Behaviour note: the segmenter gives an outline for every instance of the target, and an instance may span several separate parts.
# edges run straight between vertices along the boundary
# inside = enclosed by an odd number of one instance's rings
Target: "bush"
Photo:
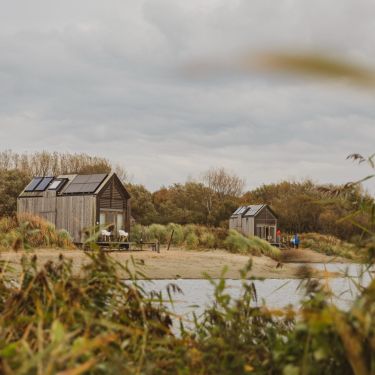
[[[276,260],[279,260],[281,256],[281,252],[279,248],[273,246],[268,242],[258,237],[254,236],[249,236],[250,246],[253,248],[259,249],[260,252],[264,255]]]
[[[234,253],[250,254],[257,256],[264,255],[272,258],[277,260],[281,257],[281,252],[278,248],[274,247],[267,242],[259,238],[254,236],[246,237],[240,233],[235,230],[230,230],[229,234],[224,242],[225,248]]]
[[[131,227],[130,236],[130,240],[136,242],[140,241],[144,236],[144,228],[143,226],[139,224],[136,224]]]
[[[4,217],[0,219],[0,233],[5,233],[9,231],[17,225],[17,224],[14,218],[10,217]]]
[[[71,245],[73,241],[73,240],[70,234],[65,230],[60,230],[58,231],[57,232],[57,243],[59,247],[64,248],[69,248]]]
[[[149,241],[157,241],[162,244],[165,244],[167,241],[168,232],[166,226],[159,224],[152,224],[152,225],[148,227],[148,233]]]
[[[229,234],[229,230],[224,228],[212,228],[213,233],[215,237],[215,247],[218,248],[225,248],[224,242],[228,236]]]
[[[225,247],[231,252],[234,253],[238,253],[256,255],[261,255],[261,252],[256,249],[257,248],[252,248],[251,243],[249,239],[238,232],[234,230],[230,230],[228,236],[224,242]]]
[[[172,240],[172,244],[175,245],[182,245],[184,241],[184,231],[182,226],[178,224],[171,223],[167,225],[168,237],[168,242],[172,231],[174,231]]]
[[[208,231],[204,231],[200,236],[199,238],[199,242],[202,246],[206,248],[211,249],[216,247],[216,239],[214,234]]]
[[[360,248],[356,245],[345,242],[332,235],[325,235],[317,233],[305,233],[301,235],[301,247],[306,248],[331,256],[337,256],[344,257],[350,259],[359,259],[365,256],[365,250]]]
[[[189,224],[184,226],[183,227],[184,238],[186,239],[188,235],[192,233],[196,234],[197,228],[198,226],[193,224]]]
[[[27,214],[19,215],[17,219],[4,218],[0,220],[0,247],[4,249],[28,249],[42,247],[51,247],[74,248],[72,240],[69,234],[65,231],[56,230],[55,226],[49,222],[39,217]]]
[[[186,237],[186,241],[185,239],[186,244],[189,249],[195,249],[197,248],[199,244],[199,240],[198,236],[194,233],[190,232]]]
[[[174,229],[172,244],[178,246],[185,244],[188,249],[196,249],[200,248],[205,249],[223,248],[235,253],[249,254],[259,256],[263,254],[274,259],[278,260],[281,254],[279,249],[270,245],[269,243],[257,237],[246,237],[234,230],[228,230],[224,228],[214,228],[191,224],[183,226],[171,223],[166,226],[158,224],[153,224],[150,226],[143,226],[138,224],[133,226],[131,232],[131,241],[158,241],[162,244],[167,244]]]

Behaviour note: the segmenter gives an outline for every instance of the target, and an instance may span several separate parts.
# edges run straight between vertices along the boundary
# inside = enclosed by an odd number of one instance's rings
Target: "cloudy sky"
[[[308,177],[320,182],[345,182],[365,175],[369,170],[344,160],[349,153],[358,152],[368,155],[375,152],[375,92],[348,86],[344,82],[326,83],[253,74],[249,75],[228,72],[193,76],[187,73],[185,68],[194,62],[230,60],[245,54],[266,51],[316,51],[375,68],[375,3],[371,0],[281,0],[277,1],[259,0],[66,0],[0,1],[0,150],[9,149],[20,152],[40,150],[82,152],[103,156],[123,165],[133,177],[133,182],[145,184],[150,189],[196,177],[210,167],[222,166],[246,178],[248,188],[285,179],[300,179]],[[375,187],[367,185],[374,193]]]

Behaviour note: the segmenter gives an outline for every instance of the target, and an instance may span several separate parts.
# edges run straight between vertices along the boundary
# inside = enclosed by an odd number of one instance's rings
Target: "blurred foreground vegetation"
[[[305,286],[306,296],[299,312],[287,308],[275,310],[256,304],[256,290],[250,279],[246,280],[247,270],[243,271],[242,293],[238,299],[233,299],[225,288],[225,280],[211,281],[215,286],[213,303],[205,309],[204,313],[189,324],[170,310],[167,303],[180,288],[170,283],[164,293],[146,292],[136,278],[144,276],[138,265],[133,273],[129,269],[129,264],[116,263],[109,255],[94,252],[87,256],[92,259],[82,270],[79,278],[72,275],[72,263],[61,257],[57,263],[48,262],[41,268],[36,266],[37,258],[23,258],[21,277],[15,276],[9,266],[2,260],[0,279],[0,373],[5,374],[183,374],[350,374],[372,375],[375,369],[375,282],[365,289],[358,285],[361,294],[349,311],[341,311],[330,302],[330,291],[314,280],[308,280]],[[120,277],[120,272],[128,274],[132,281],[124,282]]]

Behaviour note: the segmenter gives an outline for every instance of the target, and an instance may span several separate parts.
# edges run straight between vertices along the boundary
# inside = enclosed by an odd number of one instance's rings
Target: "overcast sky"
[[[363,176],[370,171],[344,160],[349,153],[358,152],[368,155],[375,152],[375,92],[347,86],[344,82],[329,84],[264,76],[235,74],[200,76],[186,75],[185,67],[194,62],[237,58],[240,54],[272,50],[295,51],[319,51],[375,68],[375,2],[371,0],[277,0],[133,0],[64,0],[0,1],[0,150],[9,149],[20,152],[48,150],[83,152],[106,157],[123,165],[133,177],[133,182],[142,183],[151,189],[197,177],[209,167],[223,166],[245,178],[248,188],[285,179],[311,178],[316,181],[340,183]],[[373,183],[367,187],[374,192]]]

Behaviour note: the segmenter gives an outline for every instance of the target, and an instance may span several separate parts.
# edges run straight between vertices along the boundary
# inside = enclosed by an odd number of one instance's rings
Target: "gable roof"
[[[103,182],[99,187],[96,193],[98,195],[107,188],[108,185],[110,184],[111,180],[114,180],[115,185],[117,182],[117,186],[120,187],[121,191],[120,193],[125,197],[125,198],[130,199],[131,197],[129,193],[117,175],[118,174],[112,173],[111,173]]]
[[[251,205],[247,206],[247,209],[246,212],[242,215],[248,217],[255,216],[267,205],[263,204],[259,204],[261,205]]]
[[[29,183],[18,197],[34,197],[43,196],[43,193],[50,189],[49,188],[53,186],[54,182],[63,181],[63,182],[58,189],[54,189],[57,196],[87,195],[97,195],[103,190],[112,179],[116,180],[123,190],[123,194],[126,198],[130,198],[130,196],[118,177],[114,172],[109,174],[90,174],[86,175],[82,174],[73,174],[61,175],[54,177],[49,177],[48,184],[43,185],[43,190],[38,190],[38,186],[40,186],[40,181],[46,180],[46,177],[34,177],[31,182],[41,180],[36,184],[36,189],[31,191],[27,188],[33,183]]]
[[[248,206],[240,206],[232,215],[232,216],[236,216],[241,215],[246,211]]]
[[[275,217],[277,217],[277,216],[271,208],[266,204],[260,204],[256,205],[241,206],[230,216],[233,218],[240,216],[243,217],[254,217],[256,216],[266,207],[270,210]]]
[[[73,175],[61,175],[56,178],[59,179],[67,178],[68,181],[63,188],[59,191],[59,195],[68,195],[95,194],[100,188],[104,181],[109,176],[106,174],[86,174],[88,175],[81,174],[77,174]]]

